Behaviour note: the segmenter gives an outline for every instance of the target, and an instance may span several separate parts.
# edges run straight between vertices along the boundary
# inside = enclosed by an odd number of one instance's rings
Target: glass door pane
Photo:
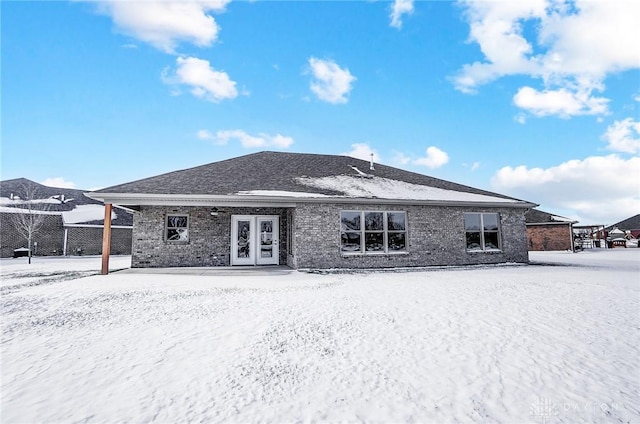
[[[257,264],[279,264],[278,235],[278,226],[279,222],[278,217],[259,217],[257,220],[257,227],[258,231],[257,238],[258,242],[257,255]]]
[[[251,235],[251,222],[247,220],[238,220],[237,225],[237,258],[249,258],[250,256],[251,243],[250,239]]]
[[[273,222],[270,220],[261,220],[260,225],[260,258],[269,258],[273,257]]]
[[[255,222],[253,218],[249,216],[232,216],[231,252],[231,265],[255,265],[255,256],[254,252],[255,248],[254,243],[254,228]]]

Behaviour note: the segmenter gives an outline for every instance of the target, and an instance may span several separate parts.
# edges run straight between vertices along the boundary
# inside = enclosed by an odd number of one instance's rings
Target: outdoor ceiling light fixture
[[[213,216],[218,216],[219,211],[218,208],[214,207],[211,210],[210,215]]]

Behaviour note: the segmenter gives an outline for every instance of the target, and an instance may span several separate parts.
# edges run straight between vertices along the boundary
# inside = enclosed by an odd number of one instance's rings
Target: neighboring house
[[[153,267],[255,265],[283,264],[300,269],[407,267],[416,266],[478,264],[528,261],[524,212],[537,205],[528,202],[411,172],[344,156],[271,152],[261,152],[106,188],[87,195],[106,204],[123,205],[134,210],[132,267]]]
[[[11,257],[16,249],[27,248],[27,241],[17,230],[15,224],[15,215],[29,213],[27,205],[38,205],[31,212],[45,217],[40,231],[34,236],[32,250],[34,255],[94,255],[101,254],[102,246],[104,211],[104,204],[86,196],[82,190],[48,187],[23,178],[0,181],[0,257]],[[112,215],[112,254],[131,254],[132,212],[118,207]],[[31,196],[25,195],[27,191],[31,192]]]
[[[631,217],[610,226],[605,229],[610,233],[616,228],[624,232],[627,239],[631,238],[638,239],[640,238],[640,214]]]
[[[627,238],[626,237],[625,231],[621,230],[617,228],[613,228],[609,233],[608,241],[610,247],[626,247]]]
[[[528,246],[530,251],[543,251],[574,250],[574,242],[573,225],[578,222],[567,218],[555,215],[535,209],[531,209],[525,213]]]

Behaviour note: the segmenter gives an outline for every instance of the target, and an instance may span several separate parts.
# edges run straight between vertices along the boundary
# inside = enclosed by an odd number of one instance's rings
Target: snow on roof
[[[22,208],[4,206],[0,206],[0,213],[6,213],[27,214],[31,213],[35,215],[59,215],[62,213],[58,211],[52,211],[32,209],[31,210]]]
[[[301,198],[320,197],[332,197],[324,194],[304,192],[283,191],[279,190],[249,190],[245,191],[240,191],[235,194],[242,195],[267,196],[282,197],[297,197]]]
[[[342,197],[418,200],[449,201],[462,201],[516,203],[520,200],[443,189],[410,183],[381,177],[363,178],[356,176],[338,175],[332,176],[315,178],[311,177],[299,177],[295,179],[297,183],[309,187],[326,190],[331,190],[343,193]],[[307,193],[300,194],[295,194],[303,198]],[[320,195],[314,194],[317,198]]]
[[[552,221],[567,222],[573,222],[573,220],[569,218],[563,217],[562,216],[550,215],[550,217]]]
[[[16,196],[12,199],[7,197],[0,197],[0,205],[16,205],[39,204],[60,204],[61,202],[60,200],[52,197],[48,198],[38,199],[24,200]]]
[[[104,219],[104,213],[105,209],[103,205],[93,204],[87,204],[85,205],[79,205],[71,211],[62,212],[62,219],[65,224],[74,224],[85,223],[93,221],[100,221]],[[112,211],[112,220],[115,220],[117,217],[116,213]]]
[[[59,211],[35,210],[31,210],[20,208],[4,206],[0,206],[0,212],[5,213],[21,213],[26,214],[31,213],[39,215],[54,215],[61,216],[64,224],[77,224],[86,223],[94,221],[102,221],[104,218],[104,206],[96,204],[88,204],[84,205],[78,205],[73,210],[63,212]],[[116,220],[117,216],[115,212],[112,212],[112,220]]]

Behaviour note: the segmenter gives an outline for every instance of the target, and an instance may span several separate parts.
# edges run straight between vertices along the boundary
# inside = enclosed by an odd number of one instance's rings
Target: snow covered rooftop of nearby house
[[[105,214],[105,207],[102,205],[87,204],[89,205],[80,205],[70,211],[62,212],[62,219],[65,224],[78,224],[104,220]],[[111,218],[112,222],[116,220],[118,216],[114,211],[112,211]]]
[[[104,218],[104,206],[96,204],[77,205],[74,209],[67,211],[35,210],[34,209],[30,210],[18,207],[0,206],[0,213],[20,213],[24,214],[31,213],[38,215],[46,215],[61,216],[64,224],[83,224],[94,223],[101,226]],[[112,210],[112,222],[115,222],[118,217],[117,213]]]
[[[102,225],[104,218],[104,204],[85,195],[83,190],[75,189],[48,187],[25,178],[5,180],[0,182],[0,213],[30,213],[61,216],[65,225]],[[133,219],[132,212],[119,208],[112,213],[112,226],[132,226]]]
[[[58,211],[43,210],[39,210],[33,209],[30,212],[28,209],[6,206],[0,206],[0,213],[21,213],[25,214],[30,213],[44,215],[61,215],[62,212]]]

